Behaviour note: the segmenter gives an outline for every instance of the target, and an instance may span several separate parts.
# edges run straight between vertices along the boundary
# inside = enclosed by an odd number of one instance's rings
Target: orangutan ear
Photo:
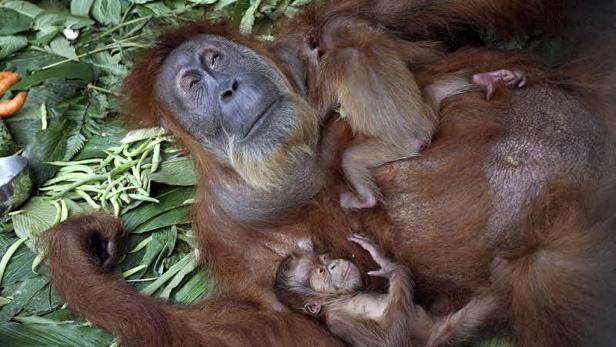
[[[312,241],[308,239],[302,239],[297,242],[297,247],[302,250],[306,252],[310,252],[310,253],[314,252],[314,247]]]
[[[321,308],[321,304],[314,302],[313,303],[309,303],[305,304],[304,309],[309,315],[313,316],[317,316],[320,312],[322,307]]]

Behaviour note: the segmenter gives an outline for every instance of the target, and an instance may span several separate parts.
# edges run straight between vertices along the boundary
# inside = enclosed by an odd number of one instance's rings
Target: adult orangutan
[[[596,303],[601,305],[602,279],[612,264],[606,205],[611,196],[602,184],[611,181],[610,136],[601,114],[601,103],[574,87],[584,75],[566,69],[546,70],[522,53],[490,51],[484,48],[462,48],[473,29],[484,25],[504,33],[540,26],[547,29],[561,18],[541,1],[359,1],[328,4],[291,22],[272,46],[265,46],[227,30],[224,26],[197,22],[170,32],[139,62],[127,80],[125,109],[145,124],[162,124],[179,138],[195,158],[201,176],[193,226],[205,262],[216,274],[224,295],[189,307],[173,306],[139,294],[107,270],[116,263],[124,234],[119,221],[105,215],[90,215],[69,220],[49,232],[48,251],[53,281],[73,311],[119,336],[126,345],[229,346],[336,346],[342,343],[310,319],[287,311],[277,300],[271,288],[279,262],[295,248],[298,240],[311,239],[317,249],[330,251],[334,258],[352,258],[362,271],[376,268],[370,257],[346,239],[353,231],[371,235],[380,248],[411,269],[415,281],[413,300],[433,317],[455,320],[457,311],[479,294],[495,297],[494,306],[464,336],[493,331],[513,335],[518,346],[554,346],[579,345],[591,332]],[[376,71],[396,80],[409,75],[378,70],[389,65],[382,59],[403,60],[407,42],[438,40],[452,51],[434,59],[411,62],[417,85],[440,103],[438,128],[430,146],[420,156],[381,167],[375,173],[384,202],[376,208],[355,213],[340,206],[339,195],[347,189],[339,172],[341,154],[354,141],[346,124],[325,119],[317,88],[329,78],[306,51],[306,39],[327,50],[345,46],[352,53],[346,67],[360,79]],[[479,91],[459,95],[449,82],[451,78],[504,68],[523,71],[529,86],[517,91],[499,90],[490,102]],[[341,85],[364,99],[346,99],[345,109],[363,110],[352,102],[378,107],[387,96],[372,96],[366,84]],[[358,29],[386,41],[356,38]],[[420,332],[412,339],[420,346],[431,332]],[[368,290],[382,288],[383,283],[366,278]],[[386,55],[367,56],[385,50]]]

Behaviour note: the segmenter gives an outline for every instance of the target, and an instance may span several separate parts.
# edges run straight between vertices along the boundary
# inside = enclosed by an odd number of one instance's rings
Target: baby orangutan
[[[411,275],[408,269],[384,256],[374,243],[364,236],[353,234],[348,239],[368,251],[380,269],[376,271],[369,271],[367,275],[389,278],[389,287],[387,293],[362,291],[362,279],[360,271],[354,263],[343,259],[329,259],[327,255],[315,253],[311,241],[304,241],[298,244],[298,248],[283,260],[277,270],[274,287],[278,299],[293,311],[309,315],[318,319],[334,334],[353,347],[397,347],[417,345],[436,346],[458,344],[476,330],[486,317],[496,309],[496,303],[491,295],[479,295],[458,312],[443,318],[433,319],[420,306],[413,304]]]
[[[278,269],[275,282],[275,291],[280,301],[294,311],[316,317],[323,322],[331,332],[353,346],[410,346],[411,339],[410,330],[412,320],[425,312],[416,312],[411,300],[411,282],[409,270],[384,257],[372,242],[360,235],[351,235],[349,240],[358,244],[369,252],[381,269],[377,271],[370,271],[368,275],[389,278],[390,284],[388,293],[384,294],[361,291],[363,285],[360,271],[354,263],[343,259],[329,259],[327,255],[315,253],[310,242],[301,243],[297,249],[283,260]]]
[[[472,76],[464,71],[445,75],[424,88],[420,87],[408,65],[437,60],[442,52],[437,47],[428,43],[413,43],[396,40],[388,46],[386,42],[393,39],[383,35],[377,27],[369,30],[374,36],[372,49],[351,49],[346,44],[318,47],[308,43],[305,52],[311,71],[308,76],[317,75],[315,84],[322,111],[327,113],[338,104],[344,111],[345,119],[355,134],[359,135],[343,153],[341,166],[350,189],[341,193],[340,198],[341,207],[353,209],[373,208],[378,202],[381,196],[371,173],[372,169],[389,162],[416,156],[429,147],[439,122],[438,112],[441,101],[449,97],[477,89],[485,89],[487,101],[491,98],[500,84],[522,87],[527,83],[520,72],[505,69],[479,73]],[[338,36],[349,35],[346,25]],[[356,30],[367,30],[368,25],[360,26]],[[392,49],[399,46],[405,49]],[[357,24],[347,24],[353,27]]]
[[[340,194],[341,207],[352,209],[373,208],[380,200],[380,192],[373,179],[371,170],[385,163],[416,156],[429,147],[439,124],[439,105],[443,99],[482,87],[487,91],[486,99],[490,99],[499,85],[506,84],[521,87],[526,83],[521,73],[504,69],[470,76],[463,71],[450,74],[434,82],[440,87],[422,86],[416,81],[413,68],[439,60],[443,55],[446,49],[438,43],[427,41],[408,41],[400,39],[381,26],[368,20],[359,20],[355,17],[332,16],[318,27],[306,30],[303,47],[300,54],[306,63],[307,69],[305,76],[311,94],[316,100],[321,113],[325,115],[338,105],[344,110],[345,119],[355,134],[359,135],[343,153],[341,166],[350,189]]]

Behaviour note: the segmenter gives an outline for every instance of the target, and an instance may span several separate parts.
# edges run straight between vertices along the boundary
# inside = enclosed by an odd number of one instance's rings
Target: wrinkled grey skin
[[[238,171],[251,166],[244,163],[253,160],[253,166],[267,166],[262,174],[265,181],[271,180],[272,184],[262,187],[242,181],[242,177],[228,177],[224,186],[215,186],[218,203],[226,213],[238,220],[247,221],[273,218],[289,208],[309,200],[321,190],[322,178],[317,164],[316,151],[319,121],[317,114],[307,101],[288,86],[282,74],[273,64],[250,49],[223,38],[211,35],[200,35],[182,44],[167,57],[156,79],[155,93],[167,110],[174,114],[179,124],[207,150]],[[299,132],[307,141],[291,140]],[[283,152],[284,163],[273,157]],[[306,116],[296,117],[300,112]]]
[[[282,121],[278,118],[285,114],[279,110],[290,108],[288,96],[290,93],[279,71],[252,50],[222,38],[211,35],[201,35],[177,47],[166,59],[156,79],[156,94],[172,112],[178,115],[177,120],[199,143],[222,159],[226,159],[229,145],[233,142],[237,145],[270,147],[281,140],[287,133],[275,125]]]

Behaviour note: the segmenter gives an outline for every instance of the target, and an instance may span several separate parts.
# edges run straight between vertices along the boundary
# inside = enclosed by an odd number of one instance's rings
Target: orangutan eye
[[[219,52],[212,49],[207,49],[202,53],[203,55],[205,65],[211,70],[217,67],[218,63],[219,64],[223,57],[223,55]]]
[[[182,89],[187,90],[185,91],[190,91],[199,86],[202,81],[201,76],[199,76],[199,74],[192,72],[188,72],[181,77],[181,82]]]
[[[201,79],[197,78],[193,79],[191,79],[189,83],[189,88],[191,89],[198,85],[201,81]]]
[[[220,61],[221,57],[221,55],[217,53],[215,53],[211,55],[210,60],[210,66],[211,68],[215,67],[216,64]]]

